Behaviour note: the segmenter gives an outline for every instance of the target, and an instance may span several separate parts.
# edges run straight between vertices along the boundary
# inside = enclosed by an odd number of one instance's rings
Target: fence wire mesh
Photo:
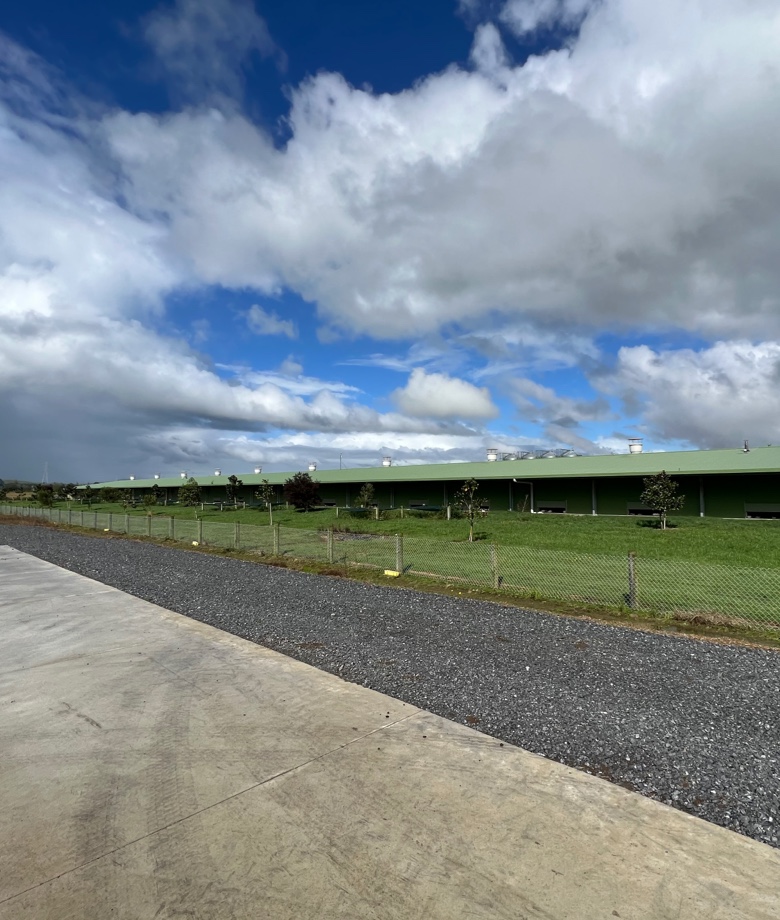
[[[280,556],[339,566],[362,566],[490,589],[516,596],[614,608],[626,608],[653,614],[674,614],[695,621],[780,628],[780,569],[716,565],[683,560],[577,553],[535,547],[427,540],[415,537],[301,529],[292,527],[213,522],[160,515],[143,515],[3,505],[0,512],[96,530]]]

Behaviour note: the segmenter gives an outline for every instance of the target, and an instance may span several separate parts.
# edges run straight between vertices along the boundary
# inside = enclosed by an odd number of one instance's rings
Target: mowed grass
[[[91,510],[70,509],[73,525],[231,550],[256,551],[263,555],[313,561],[329,566],[364,566],[507,592],[529,598],[564,601],[571,604],[682,614],[712,622],[740,622],[752,625],[780,625],[780,522],[677,518],[666,532],[644,519],[491,513],[477,522],[476,542],[468,543],[468,521],[416,515],[376,520],[364,514],[336,516],[334,509],[304,514],[277,508],[273,516],[280,529],[270,528],[268,512],[258,509],[237,510],[197,509],[173,506],[144,510],[94,504]],[[55,507],[50,519],[67,524],[68,509]],[[633,588],[629,580],[628,552],[635,552]],[[404,534],[400,548],[394,536]]]
[[[491,512],[475,522],[476,543],[583,554],[626,556],[630,551],[645,559],[689,561],[734,567],[759,568],[780,568],[780,520],[726,520],[713,518],[673,517],[669,530],[661,531],[653,519],[621,517],[528,514],[508,512]],[[343,532],[391,535],[397,533],[424,540],[459,544],[468,540],[468,522],[460,517],[449,521],[430,514],[383,512],[380,521],[365,513],[350,514],[341,510],[337,518],[335,508],[303,513],[279,508],[274,510],[273,519],[284,527],[305,530],[326,530],[330,528]],[[213,522],[268,527],[269,512],[259,509],[220,510],[207,505],[204,510],[171,505],[152,508],[153,518],[175,516],[177,520]],[[126,514],[122,506],[94,503],[91,510],[103,513]],[[146,509],[127,510],[131,516],[146,516]],[[76,505],[72,512],[89,511]],[[68,506],[61,504],[56,507],[66,510]]]

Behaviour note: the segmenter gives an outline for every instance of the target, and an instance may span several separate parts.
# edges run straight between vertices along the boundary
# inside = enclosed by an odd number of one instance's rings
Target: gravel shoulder
[[[159,605],[217,627],[539,754],[597,775],[712,822],[778,848],[780,840],[780,653],[774,650],[725,645],[605,625],[484,602],[374,586],[130,540],[100,538],[34,526],[0,525],[0,542]]]

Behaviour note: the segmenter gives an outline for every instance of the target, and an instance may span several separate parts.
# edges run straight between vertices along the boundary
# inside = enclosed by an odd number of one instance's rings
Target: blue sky
[[[298,0],[172,0],[167,3],[28,0],[0,11],[0,477],[19,476],[86,480],[187,471],[267,469],[377,465],[389,453],[399,464],[484,458],[486,448],[572,447],[581,452],[625,450],[627,437],[643,436],[649,449],[778,443],[777,384],[780,374],[780,217],[780,11],[765,0],[621,0]]]

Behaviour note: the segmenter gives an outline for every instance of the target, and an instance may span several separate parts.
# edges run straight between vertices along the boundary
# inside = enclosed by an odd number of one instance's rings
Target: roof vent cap
[[[629,452],[631,454],[638,454],[643,452],[643,438],[628,438]]]
[[[390,467],[392,464],[392,458],[389,456],[385,456],[382,460],[382,466],[385,467]]]
[[[487,461],[494,462],[498,460],[498,450],[495,448],[487,448]]]

